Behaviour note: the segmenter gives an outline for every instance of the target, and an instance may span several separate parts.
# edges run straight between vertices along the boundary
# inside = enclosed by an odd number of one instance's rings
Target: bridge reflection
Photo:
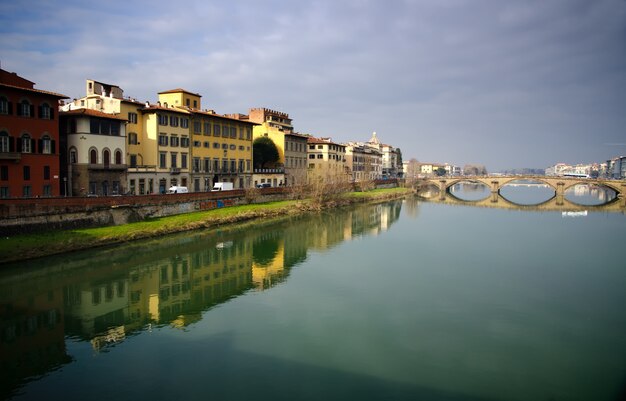
[[[584,205],[578,204],[569,200],[562,195],[555,195],[542,203],[529,205],[525,204],[516,203],[503,197],[499,192],[491,192],[489,196],[483,199],[477,200],[468,200],[462,199],[449,192],[438,192],[434,194],[427,192],[423,192],[418,196],[422,199],[430,202],[470,206],[495,208],[517,210],[540,211],[605,211],[626,213],[626,198],[622,197],[617,197],[606,203],[598,205]]]

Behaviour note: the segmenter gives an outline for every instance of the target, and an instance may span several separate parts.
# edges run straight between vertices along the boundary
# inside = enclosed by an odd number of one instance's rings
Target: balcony
[[[181,169],[177,167],[171,167],[170,170],[170,174],[177,175],[175,174],[179,174],[181,173]]]
[[[14,160],[15,162],[19,162],[21,159],[21,153],[15,152],[0,152],[0,160]]]
[[[256,174],[284,174],[284,168],[266,168],[256,169],[255,167],[254,172]]]
[[[94,164],[90,163],[88,166],[89,170],[99,170],[118,171],[122,171],[127,170],[127,165],[125,164]]]

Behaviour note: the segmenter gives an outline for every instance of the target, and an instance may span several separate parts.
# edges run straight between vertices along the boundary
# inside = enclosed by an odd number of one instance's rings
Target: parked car
[[[257,188],[267,188],[271,187],[271,183],[261,183],[256,185]]]

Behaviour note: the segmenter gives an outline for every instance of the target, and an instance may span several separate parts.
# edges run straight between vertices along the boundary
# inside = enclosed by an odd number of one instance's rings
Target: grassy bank
[[[151,219],[135,223],[116,226],[58,231],[0,238],[0,263],[4,263],[78,250],[160,236],[172,233],[212,227],[255,219],[298,214],[319,210],[319,207],[314,207],[309,200],[289,200],[269,203],[243,205]],[[382,200],[405,196],[410,191],[401,187],[343,194],[332,206]]]

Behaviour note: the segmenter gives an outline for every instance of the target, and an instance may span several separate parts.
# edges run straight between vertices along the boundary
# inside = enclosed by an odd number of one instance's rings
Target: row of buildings
[[[580,176],[584,176],[594,178],[621,179],[626,178],[626,156],[619,156],[602,162],[596,163],[580,164],[572,165],[564,163],[558,163],[545,169],[545,175],[554,176],[563,176],[567,175]]]
[[[402,173],[400,149],[380,143],[375,133],[367,142],[336,143],[329,139],[295,132],[288,113],[262,108],[251,108],[247,114],[220,114],[202,107],[202,95],[181,88],[160,92],[156,103],[144,102],[125,96],[121,87],[92,80],[86,80],[85,97],[71,100],[65,95],[33,88],[34,83],[13,73],[0,70],[0,198],[52,196],[73,196],[165,193],[171,186],[185,186],[191,192],[210,191],[215,182],[230,182],[237,190],[261,185],[274,186],[301,185],[316,179],[357,181],[399,177]],[[279,160],[270,168],[255,168],[253,160],[253,140],[259,137],[270,137],[279,151]]]

